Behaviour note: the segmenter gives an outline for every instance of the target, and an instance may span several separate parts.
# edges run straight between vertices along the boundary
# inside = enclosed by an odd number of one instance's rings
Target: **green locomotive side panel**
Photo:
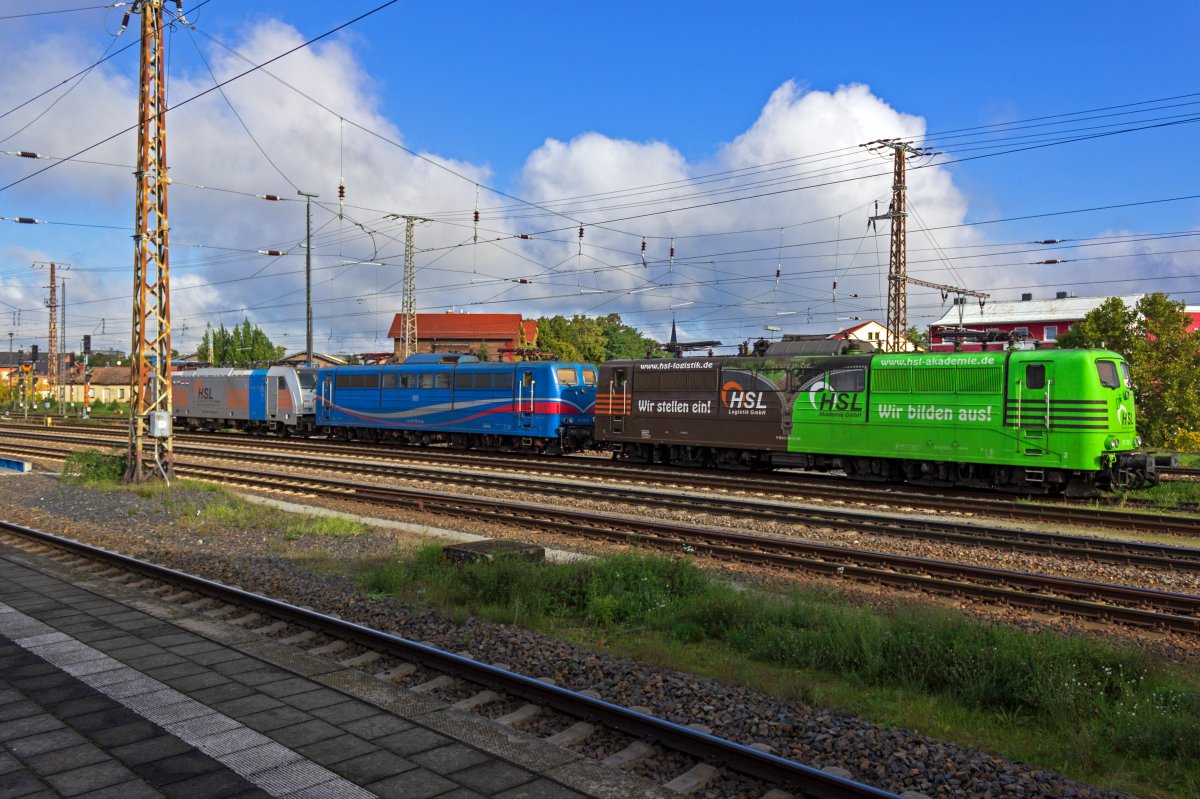
[[[880,354],[870,359],[869,369],[831,365],[819,374],[797,375],[788,452],[1024,466],[1031,468],[1098,469],[1103,453],[1136,448],[1131,393],[1120,356],[1102,350]]]

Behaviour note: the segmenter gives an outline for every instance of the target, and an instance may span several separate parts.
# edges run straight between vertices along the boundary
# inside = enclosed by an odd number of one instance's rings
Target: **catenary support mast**
[[[167,210],[166,101],[163,38],[163,0],[135,0],[129,13],[141,15],[141,43],[136,188],[134,278],[130,404],[130,445],[125,480],[139,483],[156,474],[167,480],[173,476],[173,453],[171,379],[171,335],[169,293],[168,218]],[[181,18],[181,1],[175,1]]]
[[[906,163],[909,158],[933,154],[922,148],[914,147],[911,143],[893,139],[876,141],[862,146],[874,150],[893,149],[893,191],[888,213],[870,217],[870,223],[885,219],[891,221],[891,233],[889,255],[888,298],[885,351],[894,352],[905,350],[905,334],[907,330],[906,219]]]

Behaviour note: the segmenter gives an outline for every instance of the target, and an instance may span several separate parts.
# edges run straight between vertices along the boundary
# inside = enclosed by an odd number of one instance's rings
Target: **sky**
[[[936,2],[908,9],[795,2],[524,4],[190,0],[166,35],[172,344],[191,352],[208,325],[255,323],[291,352],[305,346],[305,192],[311,192],[314,346],[333,353],[390,351],[387,329],[401,306],[406,216],[413,216],[418,311],[539,315],[615,314],[653,338],[720,339],[728,352],[746,339],[835,330],[885,316],[890,222],[867,220],[888,213],[894,152],[860,145],[897,138],[924,149],[907,162],[908,275],[922,280],[989,294],[992,302],[1068,291],[1082,297],[1158,291],[1200,306],[1200,80],[1194,62],[1200,3],[1079,2],[990,4]],[[0,0],[0,278],[0,349],[8,331],[17,349],[46,341],[47,262],[65,263],[68,349],[90,334],[95,348],[130,348],[139,17],[118,34],[128,4],[69,0]],[[950,307],[939,291],[912,285],[908,292],[908,322],[925,327]]]

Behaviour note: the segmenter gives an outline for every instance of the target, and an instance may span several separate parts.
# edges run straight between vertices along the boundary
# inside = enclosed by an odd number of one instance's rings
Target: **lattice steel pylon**
[[[56,273],[56,265],[53,261],[48,264],[49,274],[49,299],[47,305],[49,313],[47,359],[47,375],[51,393],[55,392],[59,381],[58,368],[58,313]]]
[[[864,146],[870,149],[892,148],[894,152],[893,183],[892,199],[887,214],[870,216],[870,223],[884,219],[892,221],[889,254],[888,299],[885,351],[896,352],[905,350],[905,334],[907,330],[906,215],[906,163],[909,158],[934,154],[922,148],[914,147],[911,143],[893,139],[876,141]]]
[[[140,482],[156,474],[168,481],[173,475],[173,452],[171,378],[171,336],[169,292],[168,217],[167,213],[166,100],[163,36],[163,0],[135,0],[129,13],[141,15],[141,47],[139,93],[139,120],[136,185],[134,280],[130,401],[130,445],[125,481]]]
[[[405,241],[405,259],[404,264],[402,306],[401,314],[403,322],[401,350],[402,360],[416,352],[418,335],[415,311],[415,265],[414,228],[417,217],[406,216]]]

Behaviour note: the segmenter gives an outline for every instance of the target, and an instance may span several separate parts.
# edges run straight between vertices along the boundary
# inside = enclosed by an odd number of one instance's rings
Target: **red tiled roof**
[[[524,324],[520,314],[416,314],[418,338],[422,340],[436,339],[441,340],[456,340],[476,341],[480,339],[500,339],[516,341],[518,337],[518,325]],[[401,336],[404,318],[404,314],[396,314],[388,334],[393,339]],[[537,322],[533,322],[535,332]]]

